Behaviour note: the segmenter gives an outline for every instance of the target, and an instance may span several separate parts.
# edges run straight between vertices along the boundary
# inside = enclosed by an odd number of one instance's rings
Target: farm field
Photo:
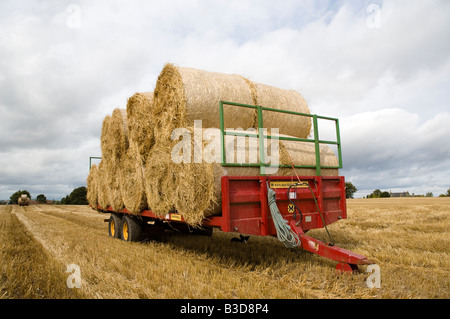
[[[161,299],[186,298],[191,299],[218,298],[259,299],[288,299],[383,298],[402,299],[411,298],[446,299],[450,297],[450,198],[390,198],[384,199],[348,199],[348,219],[329,225],[329,230],[337,246],[365,255],[380,267],[381,281],[380,288],[369,288],[366,281],[370,274],[365,272],[366,267],[360,267],[361,272],[357,274],[340,274],[334,270],[336,263],[306,252],[296,253],[287,249],[276,238],[252,236],[247,244],[230,242],[236,234],[217,231],[210,237],[186,234],[168,233],[163,237],[139,243],[130,243],[109,237],[105,220],[110,214],[100,214],[86,206],[68,206],[32,205],[27,207],[11,206],[0,206],[0,299],[39,299],[156,298]],[[80,268],[81,288],[67,288],[67,267],[74,264]],[[307,234],[326,241],[325,229],[311,231]]]

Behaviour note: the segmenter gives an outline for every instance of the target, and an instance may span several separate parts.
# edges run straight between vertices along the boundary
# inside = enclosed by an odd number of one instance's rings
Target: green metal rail
[[[89,160],[89,170],[91,170],[92,164],[92,159],[100,159],[101,161],[101,157],[90,157]]]
[[[315,153],[316,165],[294,165],[295,168],[315,168],[317,176],[321,176],[321,169],[339,169],[343,168],[342,161],[341,142],[340,137],[339,120],[335,118],[284,110],[270,108],[259,106],[222,101],[220,101],[220,119],[221,141],[221,160],[223,166],[255,167],[259,167],[261,175],[265,175],[265,167],[276,167],[280,168],[285,167],[292,167],[289,165],[273,165],[265,163],[264,151],[265,139],[269,139],[276,138],[280,140],[286,140],[313,143],[315,144]],[[313,119],[313,123],[314,139],[309,139],[289,137],[265,135],[263,129],[263,111],[275,112],[289,114],[299,116],[309,117]],[[227,163],[225,154],[225,135],[257,137],[259,140],[259,163],[249,164],[251,163]],[[247,133],[231,132],[225,131],[224,114],[224,106],[234,106],[254,109],[257,110],[258,120],[258,130],[257,134]],[[321,166],[320,161],[320,144],[337,145],[339,166]],[[319,136],[318,119],[334,121],[335,125],[337,141],[320,140]]]

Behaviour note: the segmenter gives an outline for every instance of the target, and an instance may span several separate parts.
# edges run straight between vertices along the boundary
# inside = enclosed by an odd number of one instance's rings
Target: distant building
[[[391,199],[393,196],[394,198],[397,197],[411,197],[410,193],[408,191],[404,192],[396,193],[392,193],[390,190],[390,195]]]

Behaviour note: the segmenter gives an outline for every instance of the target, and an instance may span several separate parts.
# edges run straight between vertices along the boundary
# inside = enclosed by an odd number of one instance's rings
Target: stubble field
[[[28,207],[0,206],[0,299],[41,298],[61,299],[132,298],[246,299],[311,298],[390,298],[399,299],[412,298],[445,299],[450,298],[450,198],[365,199],[348,200],[348,218],[329,226],[329,230],[337,246],[365,255],[379,266],[381,278],[380,288],[369,288],[366,281],[369,276],[364,266],[358,274],[340,274],[334,270],[336,263],[306,252],[298,254],[285,248],[276,238],[252,236],[247,244],[230,242],[236,234],[217,231],[211,237],[174,233],[169,233],[160,238],[139,243],[130,243],[109,237],[104,219],[110,218],[108,214],[100,214],[85,206],[59,206],[33,205]],[[69,265],[79,265],[81,288],[69,288],[66,281],[72,273],[67,271]],[[307,234],[326,241],[325,229],[318,229]]]

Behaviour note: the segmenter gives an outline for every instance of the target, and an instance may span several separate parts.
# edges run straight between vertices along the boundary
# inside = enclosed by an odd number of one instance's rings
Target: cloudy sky
[[[49,199],[59,200],[77,187],[86,185],[90,156],[100,156],[100,131],[103,118],[117,107],[125,107],[127,99],[136,92],[153,91],[158,74],[166,62],[218,72],[241,74],[256,82],[299,91],[307,101],[312,113],[340,118],[344,165],[341,173],[359,189],[355,197],[362,197],[376,189],[408,192],[419,194],[430,192],[437,196],[450,188],[450,0],[404,0],[329,1],[323,0],[261,0],[71,1],[33,1],[1,0],[0,5],[0,199],[6,199],[17,190],[26,189],[35,197],[42,192]]]

